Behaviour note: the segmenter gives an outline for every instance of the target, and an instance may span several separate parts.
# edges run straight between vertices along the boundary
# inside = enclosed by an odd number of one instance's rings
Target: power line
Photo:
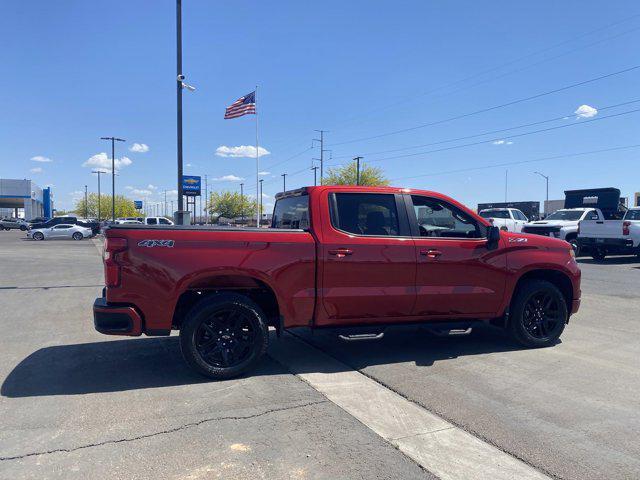
[[[565,86],[501,104],[436,121],[385,133],[331,144],[330,146],[335,146],[353,143],[380,138],[441,124],[460,119],[506,107],[532,100],[580,86],[588,84],[618,75],[626,73],[640,68],[640,64],[625,69],[607,74],[594,78]]]
[[[409,101],[415,101],[416,97],[425,97],[444,89],[455,86],[482,76],[505,67],[512,65],[526,59],[552,50],[575,41],[582,38],[630,21],[640,17],[640,13],[607,25],[581,34],[553,45],[533,52],[501,64],[481,71],[474,74],[450,83],[442,85],[423,93],[414,94],[404,99],[389,105],[376,108],[350,118],[333,126],[334,128],[340,125],[348,124],[354,120],[371,114],[380,111],[386,110],[395,106],[406,103]],[[498,79],[503,77],[546,62],[554,60],[578,50],[590,47],[594,45],[632,32],[638,30],[638,27],[613,36],[605,38],[577,48],[568,51],[556,56],[536,62],[532,64],[513,71],[466,86],[445,94],[442,97],[448,96],[457,92],[474,87],[486,82]]]
[[[545,132],[565,128],[583,125],[607,119],[640,112],[640,108],[634,110],[628,111],[588,120],[577,123],[546,128],[528,132],[507,136],[500,138],[493,138],[486,140],[448,147],[433,150],[418,152],[371,160],[369,162],[377,162],[420,155],[445,151],[488,143],[496,141],[521,137]],[[330,165],[334,167],[338,165]]]
[[[545,157],[534,159],[509,162],[473,167],[464,168],[453,170],[417,175],[402,177],[391,179],[391,181],[395,181],[442,175],[495,168],[538,162],[543,161],[560,159],[565,158],[569,158],[587,155],[599,153],[603,153],[628,149],[640,148],[640,144],[632,144],[634,145],[621,146],[589,151]]]
[[[375,155],[419,148],[431,146],[463,140],[480,137],[493,134],[544,124],[566,119],[576,114],[573,112],[567,114],[549,119],[500,129],[497,130],[487,131],[481,133],[454,138],[418,145],[403,147],[381,151],[364,153],[363,155]],[[640,102],[640,99],[635,99],[630,101],[598,108],[598,112]],[[352,158],[349,154],[344,156],[334,157],[334,159]]]

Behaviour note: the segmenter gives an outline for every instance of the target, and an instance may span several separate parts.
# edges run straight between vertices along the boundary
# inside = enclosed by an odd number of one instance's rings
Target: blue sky
[[[261,158],[266,206],[282,185],[281,173],[288,173],[287,188],[312,184],[311,159],[320,153],[309,149],[315,129],[327,129],[326,144],[333,158],[326,165],[343,163],[356,154],[382,169],[395,185],[446,192],[473,207],[478,202],[503,200],[505,169],[509,169],[508,200],[544,200],[544,180],[533,173],[536,169],[550,176],[550,198],[562,198],[564,188],[618,186],[626,196],[640,189],[636,176],[640,148],[634,148],[491,168],[476,168],[640,144],[640,111],[606,119],[602,117],[639,109],[640,103],[602,110],[606,107],[640,99],[640,69],[539,98],[457,120],[368,140],[345,143],[477,111],[640,65],[640,6],[635,2],[395,1],[270,2],[183,0],[184,73],[198,91],[184,94],[185,173],[209,176],[212,190],[239,189],[240,180],[225,181],[234,177],[243,178],[248,192],[256,185],[254,159],[216,156],[218,147],[254,146],[254,116],[223,121],[224,108],[257,85],[261,145],[271,153]],[[175,90],[175,1],[35,1],[5,3],[0,20],[2,126],[0,130],[0,178],[32,178],[41,185],[52,184],[58,208],[68,208],[86,183],[94,191],[97,181],[85,164],[90,158],[97,165],[109,146],[98,137],[114,135],[127,139],[116,155],[125,156],[117,178],[117,190],[137,199],[161,200],[160,191],[176,189]],[[567,116],[542,125],[455,142],[388,153],[378,153],[532,123]],[[505,136],[568,124],[574,126],[509,139]],[[599,110],[595,116],[579,118],[573,112],[583,104]],[[484,140],[483,144],[429,153],[419,153]],[[135,142],[149,147],[147,152],[129,151]]]

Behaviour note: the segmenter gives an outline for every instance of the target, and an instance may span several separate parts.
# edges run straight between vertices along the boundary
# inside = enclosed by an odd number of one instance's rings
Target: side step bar
[[[384,331],[377,333],[371,333],[349,334],[339,334],[338,337],[341,340],[351,342],[358,341],[381,340],[384,336]]]

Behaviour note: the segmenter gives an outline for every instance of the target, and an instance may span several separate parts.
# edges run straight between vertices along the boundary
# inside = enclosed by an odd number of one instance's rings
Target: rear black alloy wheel
[[[606,251],[598,248],[599,249],[595,249],[592,253],[592,257],[594,260],[601,261],[605,259],[606,257]]]
[[[554,284],[544,280],[529,280],[519,286],[512,302],[509,329],[512,337],[521,344],[530,347],[541,347],[554,344],[563,332],[568,318],[568,309],[564,296]]]
[[[198,372],[211,378],[221,379],[234,377],[252,368],[266,351],[268,340],[268,329],[264,315],[258,306],[248,298],[238,294],[219,294],[204,299],[191,310],[185,319],[180,332],[181,349],[188,364]]]

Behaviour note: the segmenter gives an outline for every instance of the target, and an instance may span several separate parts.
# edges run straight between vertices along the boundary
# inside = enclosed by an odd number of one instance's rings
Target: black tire
[[[0,231],[4,230],[6,228],[2,225],[0,225]]]
[[[82,233],[80,232],[74,232],[72,236],[73,239],[77,241],[82,240],[83,240],[84,237]]]
[[[606,257],[606,253],[604,250],[600,249],[595,249],[591,254],[592,258],[597,261],[601,261],[605,259]]]
[[[574,236],[569,238],[565,240],[570,244],[576,256],[578,256],[580,252],[580,248],[576,236]]]
[[[519,285],[511,303],[510,313],[509,332],[512,338],[523,346],[532,348],[543,347],[555,344],[562,333],[568,320],[568,308],[564,297],[558,288],[553,284],[544,280],[535,280],[531,279]]]
[[[36,240],[40,241],[44,240],[44,234],[41,232],[35,232],[33,235],[33,239]]]
[[[238,376],[254,367],[266,351],[268,344],[268,328],[265,315],[257,304],[247,297],[232,293],[223,293],[204,298],[191,309],[184,319],[180,332],[180,343],[183,356],[188,365],[200,374],[215,379],[226,379]]]
[[[26,225],[22,225],[19,227],[21,231],[26,231],[27,229]]]

